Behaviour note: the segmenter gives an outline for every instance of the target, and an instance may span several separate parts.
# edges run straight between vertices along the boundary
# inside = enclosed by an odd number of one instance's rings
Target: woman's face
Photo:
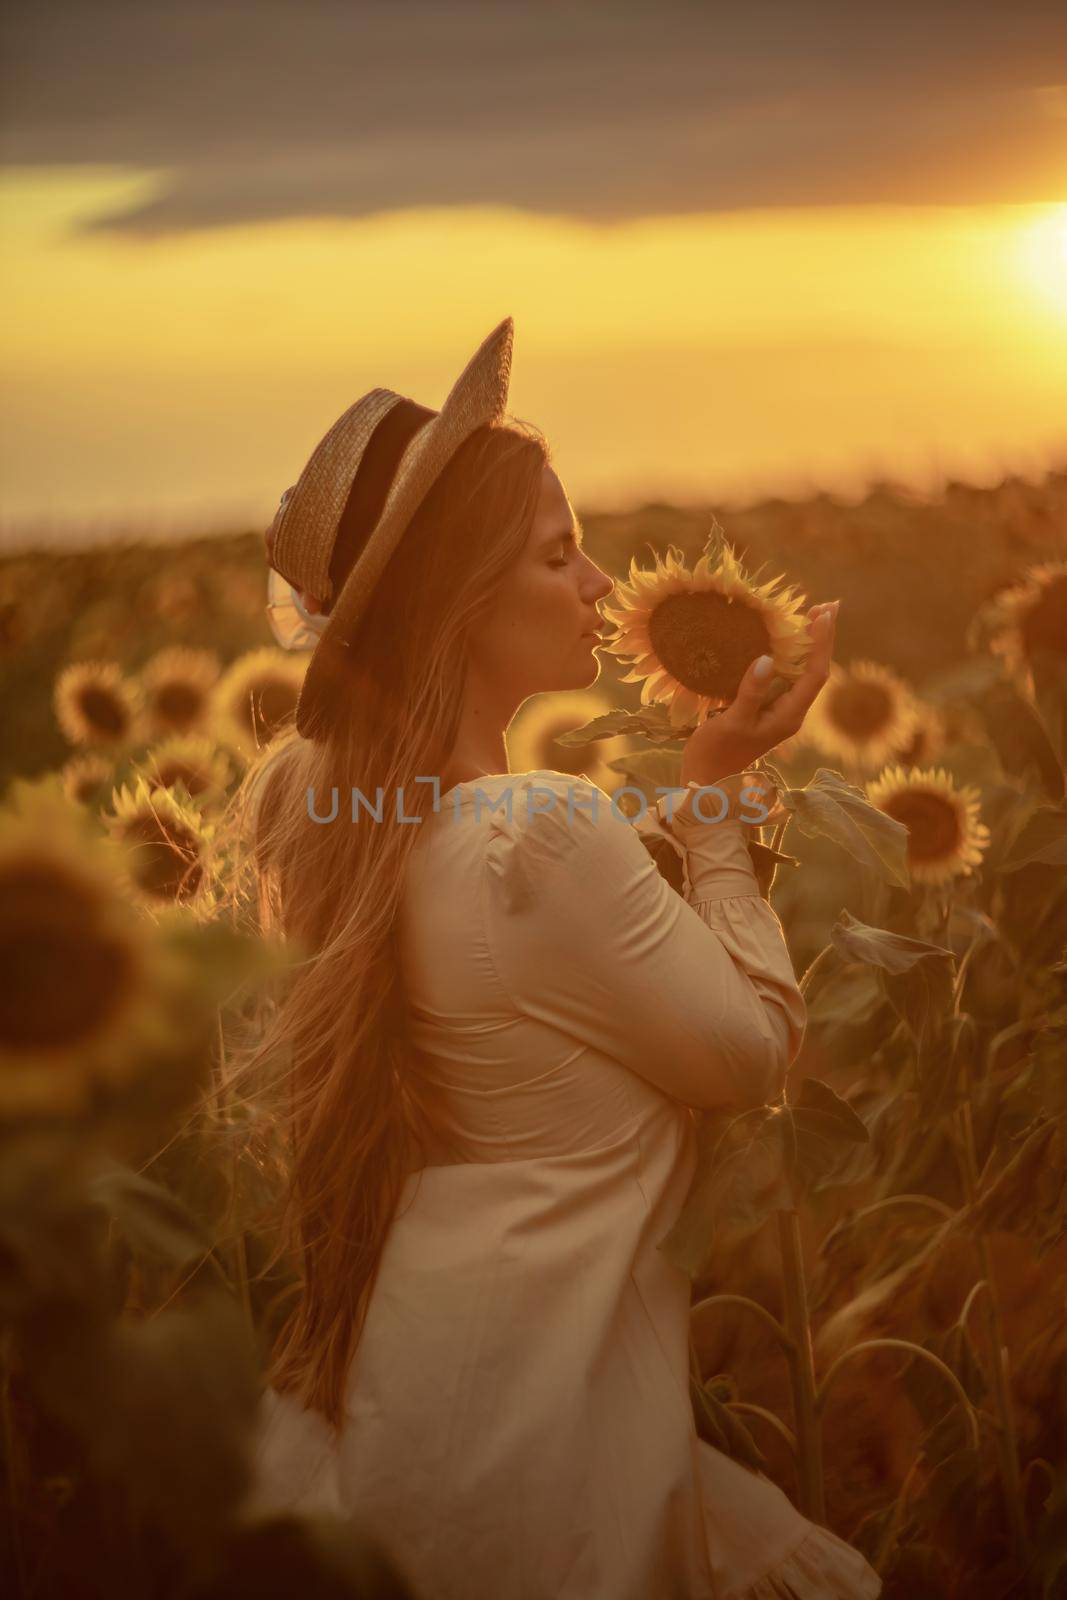
[[[527,544],[503,580],[487,615],[474,631],[471,641],[471,665],[487,684],[506,691],[515,704],[536,693],[587,687],[600,675],[594,630],[605,626],[597,605],[614,590],[614,582],[581,548],[581,530],[563,486],[551,466],[543,466],[538,505]]]

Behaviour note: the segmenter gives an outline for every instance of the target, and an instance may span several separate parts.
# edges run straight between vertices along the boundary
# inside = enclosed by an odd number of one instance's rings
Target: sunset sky
[[[27,528],[129,518],[178,529],[266,521],[318,438],[363,390],[382,384],[437,406],[474,348],[504,314],[516,322],[510,410],[545,429],[569,494],[581,507],[859,489],[874,475],[933,485],[947,475],[982,481],[1067,463],[1067,10],[1061,5],[934,5],[610,3],[282,0],[186,0],[180,5],[34,0],[7,6],[0,34],[0,257],[5,355],[0,421],[0,534],[20,543]]]

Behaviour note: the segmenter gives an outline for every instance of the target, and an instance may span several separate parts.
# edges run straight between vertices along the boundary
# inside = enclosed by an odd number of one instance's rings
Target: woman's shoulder
[[[520,825],[524,831],[548,833],[562,826],[573,827],[581,819],[597,830],[605,824],[621,824],[631,831],[628,817],[618,805],[584,773],[570,774],[550,769],[536,770],[485,777],[460,785],[442,801],[442,810],[448,810],[454,805],[469,817]]]

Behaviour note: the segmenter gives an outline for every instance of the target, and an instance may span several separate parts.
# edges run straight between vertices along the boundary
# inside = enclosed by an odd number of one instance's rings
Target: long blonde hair
[[[441,774],[456,740],[465,684],[470,633],[528,538],[550,449],[538,429],[511,418],[479,429],[464,443],[427,495],[381,578],[352,650],[351,672],[324,743],[310,743],[288,728],[272,740],[246,773],[219,831],[232,869],[230,904],[238,918],[252,913],[256,927],[278,934],[299,953],[262,1035],[229,1052],[225,1070],[231,1104],[247,1092],[259,1115],[246,1126],[270,1130],[278,1192],[276,1246],[265,1272],[286,1254],[295,1266],[295,1301],[275,1337],[265,1377],[280,1392],[292,1392],[339,1429],[344,1416],[346,1376],[359,1341],[388,1231],[408,1172],[427,1162],[425,1140],[437,1131],[435,1102],[406,1049],[404,995],[393,936],[407,862],[420,827],[395,824],[395,791],[403,785],[406,815],[426,815],[433,803],[431,788],[414,777]],[[359,807],[359,822],[350,821],[350,792],[356,787],[373,805],[380,785],[385,800],[380,824]],[[329,825],[316,824],[309,814],[330,815],[332,789],[338,789],[338,817]]]

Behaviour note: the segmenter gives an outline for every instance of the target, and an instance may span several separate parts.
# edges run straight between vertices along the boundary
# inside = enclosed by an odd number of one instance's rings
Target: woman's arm
[[[702,1108],[758,1104],[776,1098],[803,1037],[805,1010],[777,915],[760,895],[740,819],[688,825],[700,834],[687,843],[691,899],[684,899],[665,882],[629,820],[613,814],[608,796],[586,780],[541,777],[515,784],[512,824],[496,824],[486,847],[487,944],[500,981],[519,1011],[555,1026],[617,1060],[683,1103]],[[527,817],[525,791],[531,784],[553,792],[554,809]]]

